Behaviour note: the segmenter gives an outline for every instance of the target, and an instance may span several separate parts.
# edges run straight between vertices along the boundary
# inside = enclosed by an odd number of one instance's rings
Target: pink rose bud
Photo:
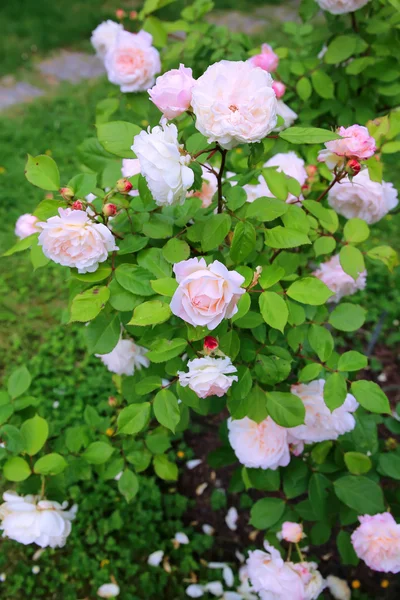
[[[282,98],[284,96],[286,89],[286,85],[279,81],[274,81],[272,85],[272,87],[274,91],[277,98],[278,99]]]
[[[130,11],[129,16],[130,19],[132,20],[136,20],[138,15],[137,11]]]
[[[122,20],[126,15],[125,11],[122,9],[117,9],[115,13],[117,18],[120,20]]]
[[[113,216],[115,215],[117,211],[117,207],[116,205],[111,203],[108,203],[104,205],[103,210],[103,214],[108,217]]]
[[[203,347],[205,352],[209,353],[218,348],[219,344],[218,340],[215,337],[211,336],[206,336],[204,339],[204,343]]]
[[[309,190],[309,188],[310,186],[306,184],[305,183],[302,187],[301,185],[301,190],[305,191]]]
[[[83,210],[83,205],[81,201],[80,200],[76,200],[71,206],[72,209],[75,210]]]
[[[358,174],[361,170],[361,166],[359,162],[355,159],[351,159],[347,162],[346,167],[346,172],[350,175],[354,176]]]
[[[60,193],[63,199],[67,201],[68,201],[72,200],[74,196],[74,192],[71,188],[67,187],[64,187],[60,189]]]
[[[114,396],[111,396],[108,398],[108,402],[109,406],[113,407],[117,405],[117,401],[115,397]]]
[[[124,178],[117,180],[116,186],[117,190],[121,193],[127,193],[131,191],[133,186],[132,185],[129,181],[128,179]]]
[[[192,73],[192,69],[180,64],[179,69],[172,69],[156,79],[156,84],[148,91],[151,100],[163,114],[168,119],[172,119],[187,111],[190,107],[192,99],[192,89],[195,83]]]
[[[306,166],[306,170],[308,177],[312,177],[315,176],[318,170],[316,166],[311,164]]]
[[[279,538],[284,540],[290,543],[299,543],[302,539],[304,537],[302,525],[294,522],[283,522],[281,531],[278,535]]]
[[[271,72],[276,71],[279,63],[279,58],[277,54],[273,50],[270,45],[266,44],[262,44],[262,53],[250,58],[249,61],[253,66],[258,67],[266,71]]]

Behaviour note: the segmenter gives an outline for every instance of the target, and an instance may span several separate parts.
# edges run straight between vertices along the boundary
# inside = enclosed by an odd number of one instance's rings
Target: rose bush
[[[230,48],[226,59],[223,43],[217,51],[203,34],[209,26],[202,19],[208,4],[199,1],[183,10],[181,23],[170,25],[157,20],[147,2],[138,21],[153,33],[131,32],[106,22],[93,32],[92,44],[104,59],[110,82],[125,92],[143,92],[134,97],[131,121],[112,120],[120,105],[111,96],[98,104],[97,137],[81,142],[82,172],[62,182],[56,162],[48,155],[28,156],[26,178],[53,197],[42,199],[32,216],[17,224],[18,243],[5,254],[31,249],[34,268],[43,267],[51,260],[69,269],[71,295],[66,322],[83,324],[87,347],[114,375],[113,414],[105,430],[96,411],[87,411],[89,430],[69,433],[67,445],[59,444],[28,392],[32,376],[24,366],[11,373],[1,403],[4,475],[7,481],[31,487],[40,497],[19,497],[8,491],[0,512],[4,535],[21,542],[55,546],[64,544],[72,525],[63,508],[47,492],[57,490],[57,476],[91,466],[100,478],[106,471],[127,501],[134,503],[139,487],[138,473],[154,474],[163,481],[176,482],[179,470],[167,452],[177,435],[191,427],[192,420],[218,414],[222,424],[219,465],[237,461],[241,489],[265,491],[250,508],[250,526],[266,532],[269,544],[250,553],[242,583],[261,598],[317,599],[326,587],[341,588],[337,581],[322,578],[315,561],[306,561],[298,545],[305,534],[316,547],[334,537],[343,563],[354,565],[360,557],[373,570],[396,573],[399,569],[398,500],[388,479],[397,479],[398,452],[378,441],[378,425],[394,426],[390,403],[380,387],[358,372],[368,367],[368,356],[354,349],[353,338],[365,322],[366,312],[361,304],[370,263],[392,271],[399,262],[389,243],[369,242],[370,227],[398,205],[397,192],[386,177],[386,155],[399,151],[400,113],[395,108],[399,93],[389,79],[373,95],[371,83],[393,68],[393,61],[383,51],[378,38],[389,18],[397,19],[398,9],[391,2],[319,2],[324,9],[344,17],[327,17],[330,29],[323,30],[328,50],[318,59],[320,30],[307,24],[283,27],[292,42],[285,48],[250,48],[247,40]],[[193,583],[188,596],[199,597],[211,588]],[[314,12],[314,2],[301,5],[304,19]],[[170,32],[184,30],[187,35],[167,39]],[[353,19],[346,15],[367,4]],[[104,597],[116,583],[103,585]],[[223,595],[221,584],[213,589]]]

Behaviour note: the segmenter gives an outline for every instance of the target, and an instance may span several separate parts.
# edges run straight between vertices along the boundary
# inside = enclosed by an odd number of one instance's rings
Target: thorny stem
[[[218,149],[221,153],[221,165],[217,176],[218,192],[218,214],[222,213],[223,209],[222,183],[222,179],[225,166],[227,152],[229,152],[225,149],[221,148]]]

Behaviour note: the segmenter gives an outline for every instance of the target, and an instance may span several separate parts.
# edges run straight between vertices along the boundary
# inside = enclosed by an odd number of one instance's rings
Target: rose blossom
[[[343,297],[355,294],[359,290],[363,290],[366,285],[366,279],[367,273],[365,270],[359,274],[358,278],[355,280],[344,271],[340,263],[339,255],[334,255],[327,262],[321,263],[318,269],[312,273],[313,275],[323,281],[332,292],[335,292],[335,295],[328,298],[327,302],[339,302]]]
[[[277,172],[282,172],[286,175],[295,179],[302,186],[304,185],[307,179],[307,173],[305,167],[305,163],[303,159],[299,158],[295,152],[290,151],[286,153],[278,153],[267,161],[264,165],[264,167],[278,167]],[[289,193],[286,202],[289,203],[297,202],[298,198]],[[269,191],[268,195],[272,195]]]
[[[187,362],[187,366],[189,370],[188,373],[178,371],[179,382],[182,387],[188,386],[196,393],[199,398],[204,398],[214,395],[221,397],[226,394],[227,391],[231,386],[234,381],[238,381],[238,377],[229,374],[238,372],[236,367],[232,365],[230,357],[218,358],[207,357],[197,358]]]
[[[264,547],[266,552],[260,550],[250,551],[247,561],[247,565],[248,575],[253,589],[260,594],[260,598],[264,600],[305,600],[305,590],[303,582],[298,573],[287,563],[283,561],[278,550],[264,542]]]
[[[90,41],[95,50],[97,55],[103,60],[107,52],[115,43],[118,33],[124,30],[122,25],[111,20],[107,20],[99,25],[97,27],[92,33]]]
[[[325,162],[329,169],[333,169],[337,166],[343,166],[347,159],[354,158],[360,160],[365,160],[373,156],[376,150],[375,139],[370,136],[367,128],[359,125],[354,125],[347,128],[341,127],[336,131],[341,136],[341,139],[329,141],[325,143],[326,149],[319,152],[318,157],[318,162]]]
[[[341,435],[354,429],[355,425],[355,421],[354,417],[351,413],[355,412],[358,408],[358,404],[353,395],[347,394],[346,398],[343,404],[331,412],[324,402],[323,393],[325,382],[322,378],[306,384],[299,384],[291,386],[291,393],[299,397],[303,401],[306,411],[305,424],[294,427],[289,430],[289,440],[294,443],[301,442],[310,443],[319,442],[327,440],[335,440]]]
[[[19,239],[23,239],[31,235],[40,231],[40,230],[37,226],[38,220],[35,216],[27,213],[20,216],[17,220],[15,226],[15,234]]]
[[[97,591],[97,595],[102,598],[113,598],[119,595],[120,591],[120,589],[118,585],[114,583],[108,583],[100,586]]]
[[[335,600],[351,600],[351,591],[348,583],[344,580],[330,574],[326,579],[327,585],[329,590],[331,594]]]
[[[279,63],[279,58],[277,54],[273,51],[272,47],[268,44],[264,43],[261,47],[261,53],[251,57],[248,61],[252,66],[260,68],[268,72],[276,71]]]
[[[369,176],[368,170],[363,170],[350,181],[347,176],[340,182],[335,184],[329,192],[328,197],[328,203],[338,214],[342,215],[348,219],[355,218],[359,218],[370,224],[376,223],[398,204],[397,191],[392,184],[384,181],[380,183],[372,181]]]
[[[171,119],[175,118],[189,109],[192,97],[192,88],[195,82],[193,77],[191,68],[187,68],[181,63],[178,69],[173,69],[158,77],[154,86],[148,90],[151,100],[163,114],[164,118]]]
[[[75,517],[77,510],[76,504],[67,511],[68,502],[60,503],[43,499],[38,496],[28,495],[24,497],[13,491],[8,491],[3,494],[4,503],[0,505],[1,528],[3,529],[3,537],[7,537],[20,543],[26,545],[34,543],[43,548],[48,547],[54,548],[64,546],[71,531],[71,522]]]
[[[114,43],[107,51],[104,62],[109,81],[114,84],[120,86],[121,92],[132,92],[145,91],[153,85],[155,76],[161,69],[159,53],[152,45],[152,36],[143,30],[136,34],[123,30],[118,33]]]
[[[285,122],[279,126],[274,128],[274,131],[279,132],[291,126],[295,121],[298,117],[297,113],[296,113],[287,105],[283,101],[279,100],[277,102],[277,116],[281,116],[284,121]]]
[[[190,155],[185,152],[182,145],[178,141],[178,130],[174,124],[168,124],[164,118],[160,126],[156,126],[152,130],[144,131],[135,136],[132,148],[140,162],[141,171],[145,178],[155,201],[159,206],[177,204],[183,204],[185,200],[187,191],[192,186],[194,179],[194,172],[187,166],[191,160]]]
[[[316,0],[316,1],[322,9],[334,15],[339,14],[343,14],[356,11],[366,5],[370,0]]]
[[[214,196],[218,188],[218,184],[216,175],[214,173],[210,172],[202,165],[202,185],[201,189],[193,192],[188,192],[187,197],[199,197],[202,201],[202,208],[207,208],[212,202]]]
[[[259,68],[255,68],[248,62],[223,60],[208,67],[206,71],[195,83],[192,90],[192,108],[196,118],[196,128],[211,142],[217,141],[224,149],[231,149],[239,144],[259,142],[276,127],[276,117],[277,101],[272,86],[273,80],[269,73]]]
[[[53,216],[46,221],[38,223],[42,230],[37,241],[42,247],[44,255],[55,262],[64,266],[77,268],[79,273],[95,272],[99,263],[106,261],[109,252],[118,250],[114,237],[110,231],[104,224],[93,222],[86,211],[59,208],[59,216]]]
[[[322,592],[326,588],[326,583],[317,568],[318,565],[314,562],[306,562],[305,561],[298,563],[289,563],[292,569],[298,573],[304,585],[305,592],[304,596],[304,600],[317,600]]]
[[[286,88],[285,84],[279,81],[274,81],[272,85],[274,91],[276,95],[277,99],[279,99],[284,96],[285,92],[286,92]]]
[[[215,329],[224,318],[230,318],[238,311],[237,304],[241,295],[245,293],[245,289],[240,287],[244,281],[244,277],[234,270],[230,271],[219,261],[215,261],[208,266],[204,258],[193,258],[175,264],[173,268],[177,281],[179,285],[172,298],[170,305],[172,313],[194,326],[206,326],[210,330]]]
[[[376,571],[388,573],[389,572],[396,573],[400,573],[400,524],[398,524],[390,513],[386,512],[380,514],[359,516],[360,525],[352,534],[351,539],[354,549],[358,557],[364,561],[368,567]]]
[[[285,521],[282,525],[281,531],[277,533],[278,540],[284,540],[290,543],[299,543],[305,536],[303,532],[303,528],[301,524],[295,523],[296,522]]]
[[[228,419],[229,441],[239,461],[245,466],[251,468],[258,468],[275,470],[280,466],[287,466],[290,461],[290,454],[289,450],[287,429],[281,427],[277,424],[269,417],[258,423],[246,417],[239,420]]]
[[[130,376],[134,374],[135,369],[139,370],[143,367],[147,368],[150,364],[149,359],[145,356],[148,350],[136,344],[131,340],[120,339],[118,343],[110,353],[104,354],[96,354],[95,356],[100,358],[109,371],[121,375],[126,375]]]

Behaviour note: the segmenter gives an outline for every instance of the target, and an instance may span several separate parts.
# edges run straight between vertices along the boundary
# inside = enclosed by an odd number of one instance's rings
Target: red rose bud
[[[103,214],[108,217],[113,216],[115,215],[117,211],[117,207],[115,204],[109,203],[107,204],[105,204],[103,208]]]
[[[71,201],[72,200],[74,196],[74,192],[71,188],[67,187],[64,187],[60,189],[60,193],[63,199],[67,201]]]
[[[136,20],[138,16],[138,15],[137,11],[130,11],[129,16],[130,19],[132,20]]]
[[[72,209],[75,210],[83,210],[83,205],[81,201],[79,200],[78,200],[74,202],[73,203],[71,206]]]
[[[218,340],[214,337],[210,336],[206,336],[204,340],[204,346],[203,344],[204,351],[208,353],[213,351],[217,349],[219,345]]]
[[[301,185],[301,190],[305,191],[309,190],[310,186],[306,184],[305,183],[302,187]]]
[[[282,98],[284,96],[286,89],[286,85],[279,81],[274,81],[272,85],[272,87],[274,91],[277,98],[278,99]]]
[[[351,159],[347,162],[345,171],[350,175],[353,176],[357,175],[360,171],[361,170],[361,166],[359,162],[355,159]]]
[[[125,178],[121,178],[123,179],[118,180],[116,186],[117,190],[121,193],[127,193],[132,190],[132,184]]]
[[[109,406],[113,407],[117,405],[117,401],[115,397],[111,396],[108,398],[108,402]]]
[[[307,165],[306,168],[307,175],[310,177],[312,177],[316,175],[318,169],[317,168],[315,165],[309,164],[311,165]]]
[[[121,20],[125,17],[126,14],[124,10],[122,9],[117,9],[115,15],[116,13],[116,17]]]

